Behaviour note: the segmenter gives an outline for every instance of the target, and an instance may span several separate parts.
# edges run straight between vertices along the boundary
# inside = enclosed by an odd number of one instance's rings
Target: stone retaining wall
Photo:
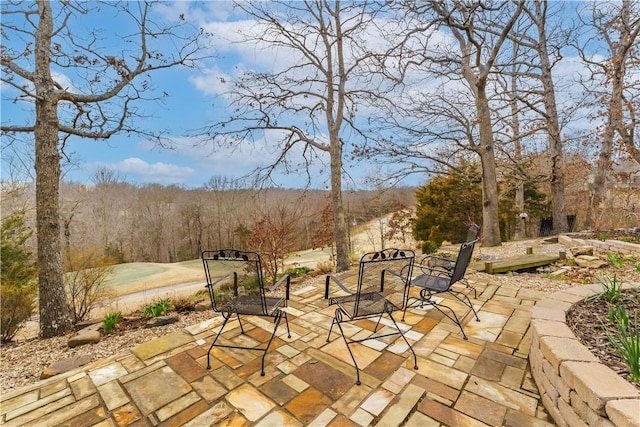
[[[596,251],[604,253],[609,252],[613,252],[625,255],[635,255],[640,256],[640,245],[638,244],[630,243],[617,240],[608,240],[604,241],[592,239],[583,239],[575,238],[570,235],[558,235],[558,243],[559,243],[567,247],[586,246],[590,246],[594,247]]]
[[[566,289],[549,295],[532,308],[531,324],[532,340],[529,355],[532,373],[539,389],[543,404],[558,426],[616,426],[621,427],[640,426],[640,391],[598,360],[575,336],[566,323],[566,313],[572,305],[582,300],[585,296],[602,291],[602,286],[598,284]]]

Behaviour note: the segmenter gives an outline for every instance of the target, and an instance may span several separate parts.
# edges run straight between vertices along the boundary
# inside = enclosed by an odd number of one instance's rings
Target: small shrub
[[[625,237],[620,237],[619,240],[629,243],[640,244],[640,237],[632,236],[627,236]]]
[[[610,324],[616,324],[621,322],[625,322],[628,327],[628,317],[625,306],[619,305],[610,307],[608,317]]]
[[[65,266],[64,285],[68,296],[67,301],[73,325],[90,317],[91,312],[96,308],[101,306],[107,298],[111,297],[112,293],[107,285],[108,278],[111,273],[111,261],[100,256],[96,248],[92,248],[85,251],[66,251],[64,259]]]
[[[438,246],[435,241],[429,240],[427,240],[422,243],[422,247],[421,247],[423,254],[432,254],[436,252],[438,248]]]
[[[564,265],[569,266],[576,266],[577,264],[574,258],[568,258],[564,261]]]
[[[195,294],[184,297],[172,298],[173,308],[176,312],[181,313],[195,311],[195,305],[204,300],[209,298],[208,293],[204,291],[199,291]]]
[[[195,306],[196,302],[191,299],[186,297],[173,298],[173,309],[179,313],[183,313],[193,311]]]
[[[18,331],[23,327],[25,323],[31,316],[35,309],[35,300],[37,293],[37,282],[32,282],[22,285],[15,284],[6,285],[2,282],[1,289],[0,328],[1,340],[4,342],[13,340]]]
[[[288,274],[292,277],[299,277],[308,274],[311,270],[310,268],[305,266],[301,266],[301,267],[290,268],[284,271],[284,274]]]
[[[573,279],[572,278],[564,274],[555,274],[545,273],[544,272],[543,277],[550,280],[566,281],[570,281]]]
[[[106,315],[103,321],[103,329],[106,334],[111,333],[117,326],[122,320],[122,314],[119,310],[114,312],[111,312]]]
[[[27,248],[26,243],[33,233],[25,224],[25,212],[16,212],[2,219],[0,230],[1,237],[0,258],[0,333],[2,341],[11,341],[19,330],[30,317],[36,306],[36,299],[38,291],[37,274],[37,267],[31,252]]]
[[[234,297],[233,288],[229,287],[214,288],[214,296],[215,300],[218,305],[222,305],[232,300]]]
[[[315,270],[319,272],[319,274],[331,274],[333,271],[333,263],[330,261],[324,261],[322,262],[318,262]]]
[[[256,294],[260,287],[260,280],[258,276],[251,276],[243,280],[238,282],[238,294],[242,295],[251,294]]]
[[[165,298],[157,301],[144,307],[143,312],[146,316],[157,317],[161,315],[166,315],[168,311],[172,308],[173,304],[169,298]]]

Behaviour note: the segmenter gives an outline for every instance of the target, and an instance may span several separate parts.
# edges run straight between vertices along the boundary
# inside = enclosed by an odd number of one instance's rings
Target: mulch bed
[[[604,364],[628,381],[640,389],[640,381],[633,382],[629,381],[630,368],[618,354],[608,340],[602,323],[609,324],[609,308],[616,305],[624,305],[631,321],[633,312],[640,322],[640,288],[621,291],[626,298],[613,304],[607,302],[603,299],[588,301],[582,301],[574,305],[567,313],[567,324],[579,340]],[[609,328],[612,332],[616,326],[610,324]]]

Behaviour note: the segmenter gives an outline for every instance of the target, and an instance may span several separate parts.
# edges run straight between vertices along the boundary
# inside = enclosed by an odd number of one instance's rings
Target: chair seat
[[[447,276],[440,276],[425,274],[421,274],[411,280],[411,285],[440,292],[446,291],[450,285],[450,278]]]
[[[332,298],[332,304],[337,304],[347,316],[351,319],[355,317],[364,317],[368,316],[379,315],[382,313],[390,313],[400,309],[389,301],[382,295],[376,292],[370,292],[368,293],[362,293],[358,295],[351,295]],[[355,308],[356,303],[358,304],[357,309]]]
[[[272,297],[267,297],[263,298],[258,295],[245,295],[237,297],[223,305],[220,310],[223,313],[233,314],[238,313],[246,315],[276,316],[278,310],[285,307],[285,302],[284,298]]]

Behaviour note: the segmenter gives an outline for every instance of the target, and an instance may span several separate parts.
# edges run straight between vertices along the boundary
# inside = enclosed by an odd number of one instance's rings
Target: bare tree
[[[482,170],[483,232],[485,246],[499,246],[501,242],[498,212],[498,182],[489,85],[492,73],[500,70],[501,66],[497,61],[514,25],[521,15],[524,0],[500,2],[407,2],[402,4],[409,16],[405,42],[400,51],[389,52],[399,57],[397,69],[402,82],[410,70],[421,71],[427,76],[451,83],[459,76],[466,86],[466,91],[452,91],[453,84],[442,85],[440,93],[425,93],[419,105],[432,111],[429,118],[434,127],[425,132],[431,137],[431,145],[437,140],[444,148],[428,157],[441,166],[449,167],[458,163],[463,151],[472,152],[479,156]],[[451,133],[451,123],[457,131]],[[440,153],[447,153],[446,157],[440,157]],[[433,22],[437,24],[437,31],[434,30]],[[412,135],[422,135],[419,130]],[[453,141],[451,145],[445,145],[447,141]],[[453,41],[447,39],[449,35],[453,37]],[[447,122],[442,123],[443,116]]]
[[[552,70],[562,57],[561,49],[567,46],[570,41],[562,34],[558,34],[550,41],[548,24],[549,20],[548,1],[535,0],[525,4],[523,8],[524,13],[531,25],[532,31],[518,31],[513,36],[514,42],[526,48],[530,53],[522,53],[517,61],[527,63],[529,69],[521,74],[527,79],[537,80],[542,88],[523,92],[519,99],[528,106],[530,110],[542,117],[543,128],[547,136],[549,154],[551,162],[550,178],[553,227],[555,234],[568,231],[564,197],[565,186],[564,157],[563,141],[561,133],[561,124],[556,99],[556,88],[552,74]],[[541,97],[541,107],[537,105]]]
[[[65,154],[65,145],[70,137],[105,139],[124,131],[146,134],[135,122],[144,114],[137,106],[140,101],[159,99],[153,95],[149,73],[180,65],[193,66],[201,53],[199,44],[204,34],[186,24],[183,16],[176,16],[176,24],[165,25],[152,19],[152,2],[92,3],[53,2],[39,0],[35,2],[2,2],[2,42],[0,58],[3,71],[1,79],[4,87],[10,88],[17,102],[22,102],[35,113],[19,125],[3,117],[1,128],[4,139],[23,134],[32,136],[35,143],[36,190],[39,285],[40,335],[45,338],[63,334],[70,328],[70,316],[64,291],[60,225],[59,188],[62,158]],[[125,42],[120,52],[108,53],[104,47],[104,36],[96,31],[87,34],[77,26],[85,15],[103,13],[104,9],[117,11],[131,20],[134,29],[122,37]],[[69,81],[61,82],[61,75]],[[156,136],[146,131],[147,136]]]
[[[486,92],[488,79],[500,51],[516,21],[521,14],[524,2],[520,0],[512,9],[507,2],[498,7],[476,3],[468,6],[458,4],[450,9],[444,4],[435,4],[434,9],[453,34],[459,45],[461,54],[460,59],[461,73],[473,94],[479,128],[479,142],[477,152],[481,159],[483,198],[483,246],[499,246],[501,242],[498,215],[498,193],[494,144],[489,98]]]
[[[514,184],[515,190],[515,207],[520,216],[520,220],[516,222],[516,229],[514,235],[514,240],[520,240],[526,238],[526,220],[528,215],[525,211],[524,182],[524,174],[519,173],[519,167],[522,163],[522,147],[520,123],[519,116],[520,112],[517,98],[515,94],[518,86],[516,71],[518,67],[514,64],[512,69],[513,73],[509,82],[509,104],[511,111],[511,126],[514,145],[513,157],[518,170],[515,175],[515,180]],[[514,43],[514,58],[518,52],[518,46]]]
[[[102,238],[101,244],[105,249],[110,245],[109,238],[110,230],[112,226],[113,219],[111,217],[112,213],[113,199],[114,194],[108,190],[122,182],[123,178],[115,171],[106,167],[100,167],[92,174],[92,179],[99,197],[99,203],[95,212],[100,221],[100,226]]]
[[[593,29],[594,34],[578,47],[578,52],[591,71],[586,89],[595,99],[596,104],[600,104],[606,118],[600,137],[601,142],[594,179],[591,185],[591,191],[585,226],[592,227],[596,225],[594,213],[602,208],[605,197],[605,184],[612,167],[612,161],[615,156],[616,134],[619,139],[620,151],[625,150],[634,161],[640,164],[640,145],[638,137],[639,122],[638,109],[640,105],[638,75],[640,56],[640,7],[636,1],[623,0],[619,2],[593,2],[588,7],[591,17],[590,21],[584,23]],[[595,37],[606,49],[605,53],[594,52],[592,41]]]
[[[371,46],[366,45],[375,37],[375,17],[387,6],[383,3],[372,1],[342,3],[338,0],[292,2],[284,1],[256,2],[238,2],[237,6],[257,22],[243,30],[241,42],[250,44],[254,48],[272,51],[279,59],[272,64],[273,70],[249,70],[237,77],[227,93],[230,101],[231,116],[209,126],[206,132],[217,142],[223,144],[238,144],[265,139],[277,147],[274,160],[267,166],[253,172],[260,182],[269,182],[275,169],[281,168],[290,173],[306,174],[307,182],[311,181],[312,167],[323,170],[328,158],[337,261],[337,272],[350,269],[348,233],[342,189],[345,151],[350,144],[360,143],[368,137],[365,131],[367,121],[359,116],[359,110],[366,100],[382,95],[381,90],[367,64],[374,56]]]
[[[249,245],[263,256],[265,262],[263,266],[272,284],[276,283],[280,271],[285,257],[296,248],[296,237],[299,236],[298,221],[304,208],[304,196],[291,206],[289,203],[280,203],[260,213],[251,227],[251,234],[248,240]]]

